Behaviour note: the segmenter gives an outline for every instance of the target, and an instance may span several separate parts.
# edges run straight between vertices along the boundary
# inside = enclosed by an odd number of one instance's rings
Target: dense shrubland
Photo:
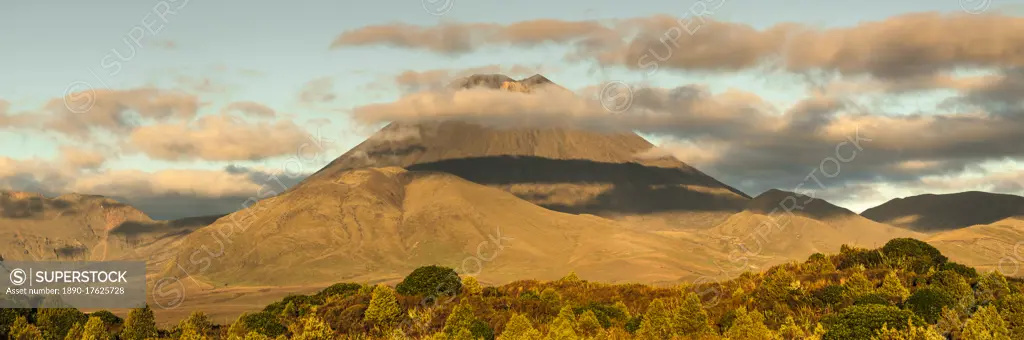
[[[814,254],[805,261],[777,266],[761,273],[745,273],[730,281],[673,287],[656,287],[638,284],[604,284],[582,280],[573,273],[555,282],[523,280],[496,287],[484,287],[472,277],[460,277],[451,269],[435,266],[418,268],[396,287],[340,283],[312,295],[292,295],[257,312],[242,315],[232,325],[214,325],[199,311],[169,330],[157,330],[149,308],[133,310],[125,321],[107,312],[83,314],[73,309],[8,309],[0,312],[0,335],[16,339],[142,339],[155,337],[189,339],[266,339],[283,338],[308,339],[589,339],[851,339],[915,340],[948,339],[1024,339],[1024,282],[1007,279],[997,272],[979,273],[968,267],[953,263],[928,244],[912,239],[897,239],[876,250],[843,246],[839,254]]]

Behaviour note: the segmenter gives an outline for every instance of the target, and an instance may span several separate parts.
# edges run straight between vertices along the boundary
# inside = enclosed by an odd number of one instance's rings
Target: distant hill
[[[892,239],[904,237],[923,238],[922,234],[868,220],[846,209],[834,205],[822,199],[816,199],[790,192],[772,189],[752,199],[744,211],[731,216],[724,222],[708,230],[708,236],[726,240],[734,250],[775,258],[770,264],[802,259],[815,252],[837,252],[843,244],[872,248],[880,246]],[[781,207],[793,207],[795,205],[803,209],[792,209],[792,215]]]
[[[0,256],[7,260],[58,260],[71,261],[132,259],[150,261],[158,260],[157,252],[164,252],[174,248],[171,243],[191,231],[211,223],[217,217],[203,217],[170,221],[154,221],[138,209],[109,198],[95,195],[67,194],[52,198],[36,193],[9,191],[0,191]]]
[[[894,199],[876,207],[865,210],[861,215],[878,222],[918,231],[931,232],[950,230],[992,223],[1014,216],[1024,216],[1024,197],[1013,195],[970,191],[951,194],[928,194]]]

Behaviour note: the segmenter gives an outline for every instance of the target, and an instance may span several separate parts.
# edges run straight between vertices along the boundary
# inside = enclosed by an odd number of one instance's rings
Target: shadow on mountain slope
[[[476,183],[492,186],[512,186],[520,184],[573,186],[594,185],[611,185],[608,189],[595,195],[586,201],[572,204],[553,202],[548,202],[554,192],[512,192],[519,197],[553,210],[571,213],[650,213],[674,211],[686,206],[686,210],[706,211],[731,210],[739,211],[748,196],[707,176],[694,176],[681,168],[668,168],[644,165],[636,163],[608,163],[574,159],[559,160],[529,156],[492,156],[454,159],[411,165],[407,168],[412,171],[433,171],[449,173]],[[724,188],[736,195],[720,195],[712,192],[713,188]]]

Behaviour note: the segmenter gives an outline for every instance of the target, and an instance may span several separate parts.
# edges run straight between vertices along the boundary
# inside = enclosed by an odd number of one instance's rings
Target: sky
[[[897,197],[977,190],[1024,195],[1024,107],[1019,95],[1024,88],[1024,2],[991,0],[929,1],[651,1],[468,1],[462,0],[261,2],[230,0],[105,1],[102,5],[74,2],[12,0],[0,3],[0,46],[6,47],[0,73],[0,189],[40,192],[52,196],[72,192],[110,196],[127,201],[158,220],[236,211],[261,188],[281,191],[330,162],[388,122],[460,118],[499,125],[524,123],[639,132],[659,147],[638,157],[669,154],[753,196],[771,188],[807,192],[858,212]],[[542,94],[528,100],[505,94],[446,91],[443,84],[472,73],[500,73],[519,78],[539,73],[577,94]]]

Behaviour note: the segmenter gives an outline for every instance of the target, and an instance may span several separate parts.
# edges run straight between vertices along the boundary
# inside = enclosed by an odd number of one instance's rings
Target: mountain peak
[[[844,208],[837,206],[822,199],[810,197],[802,194],[776,189],[769,189],[748,202],[746,210],[753,212],[765,214],[778,213],[786,213],[787,209],[798,215],[804,215],[817,219],[821,219],[857,215],[857,214]]]
[[[860,215],[875,221],[918,231],[937,231],[958,229],[976,225],[990,224],[1009,217],[1024,215],[1024,197],[1014,195],[972,191],[943,194],[927,194],[893,199],[881,205],[866,210]]]
[[[516,80],[504,74],[474,74],[454,81],[449,87],[453,89],[466,89],[482,87],[486,88],[507,90],[517,92],[531,92],[532,90],[541,86],[557,85],[549,79],[542,75],[536,74],[527,78]]]

